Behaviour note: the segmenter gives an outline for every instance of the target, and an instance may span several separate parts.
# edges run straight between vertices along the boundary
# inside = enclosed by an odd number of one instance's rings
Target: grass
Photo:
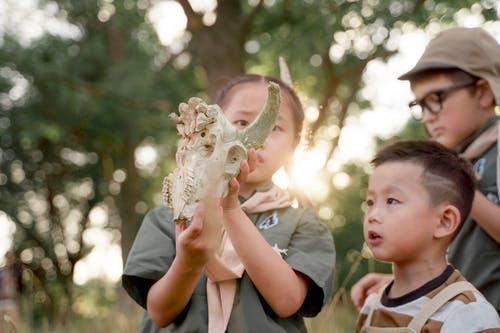
[[[18,322],[19,330],[15,330],[8,322],[8,318],[0,318],[0,333],[106,333],[110,332],[131,333],[135,333],[139,332],[139,325],[142,314],[142,309],[130,301],[127,305],[128,300],[122,299],[106,309],[101,309],[98,313],[94,312],[90,315],[74,315],[64,323],[59,323],[51,328],[45,320],[39,323],[36,328],[28,329],[26,323],[29,323],[29,315],[24,311],[20,324]],[[306,318],[306,326],[309,333],[346,333],[354,332],[357,313],[345,291],[342,288],[315,318]]]
[[[124,313],[117,311],[112,311],[106,317],[88,318],[74,318],[70,320],[65,324],[58,324],[54,329],[50,329],[46,323],[35,329],[28,330],[24,327],[17,331],[10,328],[0,332],[5,333],[89,333],[87,332],[98,333],[116,332],[125,333],[137,333],[139,329],[140,318],[142,313],[142,309],[137,309],[131,313]],[[349,304],[339,303],[335,305],[331,301],[318,316],[306,319],[306,326],[309,333],[346,333],[354,332],[357,313],[355,309]]]
[[[332,301],[325,305],[322,311],[315,317],[306,319],[306,326],[309,333],[350,333],[355,332],[355,326],[358,313],[350,301],[346,299],[345,294],[341,295],[337,294]]]

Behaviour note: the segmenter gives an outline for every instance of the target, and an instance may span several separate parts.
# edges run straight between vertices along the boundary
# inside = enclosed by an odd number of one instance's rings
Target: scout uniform
[[[476,287],[489,301],[496,309],[500,313],[500,244],[485,232],[482,227],[469,217],[463,224],[460,231],[452,242],[449,248],[448,257],[450,263],[459,268],[464,277]],[[500,184],[497,184],[497,170],[498,146],[496,142],[492,142],[480,156],[471,159],[475,171],[478,176],[477,189],[491,201],[497,204],[500,204],[498,191]],[[488,121],[485,125],[460,148],[458,152],[462,152],[487,130],[498,124],[498,117],[494,117]],[[500,223],[500,217],[498,217],[498,223]]]
[[[500,318],[490,303],[468,282],[452,266],[448,266],[442,274],[419,288],[403,296],[391,299],[387,296],[392,283],[382,289],[381,293],[370,295],[361,311],[356,332],[367,333],[397,333],[413,333],[424,332],[429,333],[482,332],[487,333],[500,332]]]
[[[246,273],[238,281],[233,305],[226,332],[231,333],[260,332],[306,332],[303,317],[316,315],[331,295],[335,254],[333,241],[330,231],[324,226],[311,208],[297,208],[288,207],[261,213],[253,213],[247,214],[263,236],[292,268],[310,278],[311,283],[304,303],[297,313],[287,318],[279,318],[262,297]],[[170,210],[159,206],[146,215],[128,257],[122,280],[123,286],[134,300],[146,309],[147,294],[150,287],[166,273],[175,256],[175,228]],[[208,332],[207,279],[203,273],[196,286],[189,304],[170,325],[162,329],[158,328],[149,318],[146,310],[140,328],[141,333],[160,332]]]

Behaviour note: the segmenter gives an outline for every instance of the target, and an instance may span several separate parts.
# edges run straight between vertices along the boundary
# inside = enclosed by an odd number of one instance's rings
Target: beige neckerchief
[[[489,127],[485,130],[472,141],[460,155],[460,156],[469,161],[473,161],[484,154],[492,145],[496,142],[498,146],[497,161],[496,165],[497,167],[497,192],[500,199],[500,124],[499,126],[500,120],[497,119],[494,124]]]
[[[460,155],[467,160],[471,161],[479,157],[485,153],[498,139],[499,127],[499,120],[498,120],[485,130],[475,139],[468,145]]]
[[[239,258],[230,240],[224,230],[220,248],[220,252],[211,259],[205,267],[204,272],[207,277],[208,329],[208,333],[224,333],[227,327],[232,309],[237,285],[237,279],[241,278],[244,271],[244,267]],[[293,202],[291,195],[287,192],[274,185],[267,192],[257,192],[253,195],[241,205],[242,210],[248,213],[258,213],[291,206]]]

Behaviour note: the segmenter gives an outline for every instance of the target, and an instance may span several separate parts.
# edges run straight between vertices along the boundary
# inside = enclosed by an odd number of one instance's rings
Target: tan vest
[[[446,287],[422,307],[422,308],[413,318],[407,327],[393,327],[387,328],[370,326],[374,309],[372,308],[361,330],[361,333],[420,333],[424,325],[435,312],[451,299],[465,291],[473,291],[477,289],[473,285],[466,281],[460,281],[451,284]],[[385,289],[385,287],[381,289],[378,299],[380,301],[382,294]]]

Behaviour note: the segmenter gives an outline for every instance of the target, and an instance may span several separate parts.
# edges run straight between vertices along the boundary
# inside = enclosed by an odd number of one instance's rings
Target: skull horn
[[[267,136],[274,126],[280,109],[280,89],[278,84],[274,82],[269,82],[268,89],[268,96],[262,111],[254,122],[246,128],[238,133],[238,137],[246,148],[259,148],[264,142]]]

